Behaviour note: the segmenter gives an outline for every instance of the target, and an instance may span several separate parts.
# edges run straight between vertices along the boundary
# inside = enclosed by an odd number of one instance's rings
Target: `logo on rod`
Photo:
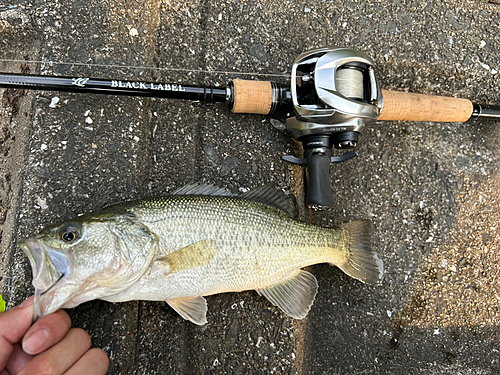
[[[85,87],[86,84],[89,80],[89,78],[72,78],[72,85],[73,85],[81,87]]]
[[[149,90],[172,91],[185,91],[185,88],[182,87],[182,85],[172,84],[167,83],[163,84],[158,83],[158,84],[153,83],[135,82],[123,81],[111,80],[111,87],[114,88],[140,89],[145,90]]]

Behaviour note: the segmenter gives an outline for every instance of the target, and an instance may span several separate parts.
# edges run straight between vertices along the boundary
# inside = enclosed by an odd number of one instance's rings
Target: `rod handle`
[[[233,99],[234,101],[232,111],[234,113],[268,114],[270,112],[273,101],[273,91],[271,82],[265,81],[256,81],[236,79],[233,82]]]
[[[473,112],[473,103],[466,99],[401,92],[382,90],[383,102],[383,107],[377,120],[396,121],[415,121],[438,122],[463,122],[468,120],[471,116]]]

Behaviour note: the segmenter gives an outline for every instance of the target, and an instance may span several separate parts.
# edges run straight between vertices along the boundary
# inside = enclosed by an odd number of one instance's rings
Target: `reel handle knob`
[[[325,153],[316,152],[308,156],[307,161],[309,177],[306,200],[306,204],[310,207],[324,208],[333,206],[334,201],[333,198],[333,192],[330,183],[330,178],[329,169],[331,160],[330,156]]]

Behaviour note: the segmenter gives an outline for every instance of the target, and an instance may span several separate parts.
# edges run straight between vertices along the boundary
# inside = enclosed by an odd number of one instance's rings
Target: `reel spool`
[[[362,70],[354,66],[343,66],[338,69],[335,77],[337,90],[343,96],[350,99],[355,100],[364,101],[364,76]]]
[[[306,202],[309,206],[318,209],[333,206],[333,194],[330,184],[328,164],[342,162],[356,156],[357,152],[349,152],[337,157],[332,157],[332,148],[345,149],[357,147],[359,133],[364,126],[365,122],[377,119],[382,107],[382,94],[375,77],[373,61],[365,54],[356,50],[344,48],[322,48],[299,55],[292,68],[291,93],[295,116],[287,119],[287,128],[295,138],[303,143],[305,159],[300,159],[293,156],[283,156],[284,160],[298,164],[307,164],[309,171],[309,183]]]

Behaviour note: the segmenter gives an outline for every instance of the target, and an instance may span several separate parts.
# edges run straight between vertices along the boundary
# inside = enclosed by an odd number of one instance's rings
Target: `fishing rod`
[[[377,120],[396,121],[464,122],[473,117],[500,119],[500,105],[479,105],[466,99],[383,90],[379,86],[376,78],[374,61],[361,51],[345,48],[319,48],[299,55],[292,66],[291,78],[289,85],[281,85],[274,82],[235,79],[225,87],[192,86],[175,83],[166,83],[89,78],[85,77],[61,77],[0,73],[0,87],[9,88],[165,98],[198,101],[206,103],[226,103],[233,113],[245,113],[269,115],[287,114],[287,129],[293,137],[303,144],[304,158],[288,155],[282,157],[285,161],[300,165],[306,165],[308,170],[307,205],[318,209],[331,207],[334,203],[329,174],[330,163],[340,163],[359,155],[353,150],[357,146],[359,134],[366,123]],[[333,149],[349,150],[340,156],[333,156]]]

